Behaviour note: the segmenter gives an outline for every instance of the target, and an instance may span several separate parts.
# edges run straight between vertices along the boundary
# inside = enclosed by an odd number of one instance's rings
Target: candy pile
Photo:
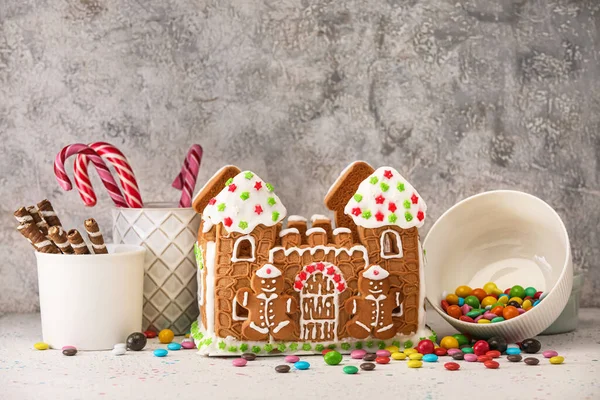
[[[465,322],[483,324],[500,322],[514,318],[530,310],[543,300],[546,295],[532,287],[524,288],[518,284],[502,292],[494,282],[488,282],[481,288],[472,289],[471,287],[464,285],[457,287],[454,293],[442,294],[441,308],[450,316]]]

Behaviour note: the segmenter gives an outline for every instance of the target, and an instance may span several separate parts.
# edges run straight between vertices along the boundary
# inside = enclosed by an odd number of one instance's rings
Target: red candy
[[[442,300],[441,302],[441,306],[445,313],[446,311],[447,313],[447,308],[449,307],[449,303],[445,300]]]
[[[504,295],[505,294],[509,295],[512,288],[508,288],[504,291]]]
[[[501,352],[496,350],[491,350],[487,352],[486,353],[485,355],[492,358],[499,358],[501,356]]]
[[[474,344],[473,349],[474,354],[478,356],[485,355],[489,350],[490,352],[489,344],[484,340],[479,340]]]
[[[322,351],[322,355],[324,355],[329,352],[334,351],[331,349],[325,349],[323,350]]]
[[[444,366],[447,370],[454,371],[460,369],[460,365],[458,363],[452,362],[448,362],[444,364]]]
[[[462,316],[462,312],[461,308],[457,305],[451,305],[446,309],[447,314],[456,319],[458,319]]]
[[[496,369],[499,367],[499,363],[495,361],[491,360],[484,362],[484,366],[487,368],[492,369]]]
[[[417,347],[417,351],[423,355],[428,354],[434,353],[435,347],[434,343],[430,340],[426,339],[420,341]]]
[[[536,300],[540,298],[540,296],[544,293],[540,291],[539,291],[535,293],[534,298],[535,300],[536,298]]]
[[[482,362],[484,363],[492,360],[492,358],[486,355],[479,355],[477,359],[478,362]]]
[[[464,321],[462,322],[474,323],[475,321],[470,317],[464,315],[460,317],[459,320]]]
[[[438,356],[443,356],[447,355],[447,349],[440,347],[434,349],[434,354],[436,354]]]
[[[147,339],[148,338],[153,338],[157,337],[157,333],[156,332],[151,330],[146,330],[148,331],[143,332]]]
[[[388,364],[390,362],[390,358],[389,357],[379,356],[381,357],[377,357],[375,360],[377,364]]]

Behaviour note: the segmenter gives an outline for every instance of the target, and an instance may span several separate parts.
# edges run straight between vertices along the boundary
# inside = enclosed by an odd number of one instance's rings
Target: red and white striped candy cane
[[[96,142],[89,145],[90,148],[97,152],[97,154],[106,159],[114,167],[124,192],[127,204],[132,208],[143,208],[143,202],[136,178],[130,164],[124,154],[112,144],[104,142]],[[89,180],[87,168],[88,162],[87,157],[83,154],[79,154],[75,166],[75,182],[78,183],[78,179],[82,179],[84,182]]]
[[[72,185],[65,169],[64,163],[70,156],[78,154],[84,154],[93,162],[100,177],[110,196],[117,207],[127,208],[128,206],[110,171],[100,156],[93,150],[85,144],[76,143],[65,147],[56,155],[54,166],[54,170],[56,178],[59,184],[64,190],[68,191],[72,189]],[[96,203],[96,197],[88,176],[87,179],[79,179],[76,183],[80,194],[84,202],[88,206],[94,206]]]
[[[182,190],[179,206],[180,208],[191,207],[192,203],[192,197],[196,182],[201,162],[203,151],[202,147],[198,144],[194,144],[189,149],[185,159],[184,164],[180,172],[171,185],[177,189]]]

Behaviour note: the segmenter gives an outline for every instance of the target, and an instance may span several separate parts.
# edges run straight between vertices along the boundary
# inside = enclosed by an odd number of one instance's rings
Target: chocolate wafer
[[[52,241],[48,239],[42,234],[34,223],[30,222],[21,225],[24,226],[18,230],[33,243],[37,251],[44,253],[49,253],[60,254],[60,250],[56,247]]]
[[[31,240],[26,234],[24,230],[26,226],[25,224],[20,224],[17,228],[17,229],[27,240],[32,247],[37,250],[35,246]]]
[[[30,215],[30,214],[26,208],[27,207],[20,207],[19,209],[15,211],[13,215],[14,215],[15,218],[21,225],[27,223],[33,223],[35,222],[32,215]]]
[[[38,228],[45,235],[47,235],[48,231],[48,224],[40,217],[38,207],[34,205],[33,206],[29,206],[28,205],[27,210],[32,217]]]
[[[70,229],[67,234],[67,238],[70,244],[73,249],[75,254],[90,254],[88,247],[81,235],[76,229]]]
[[[108,252],[104,241],[103,236],[95,219],[91,218],[84,221],[84,226],[91,242],[94,254],[107,254]]]
[[[63,228],[59,226],[51,226],[48,231],[48,236],[55,244],[59,248],[62,253],[67,254],[74,254],[74,250],[71,246],[67,238],[67,235]]]
[[[51,203],[46,199],[45,199],[38,203],[39,214],[42,218],[48,225],[49,227],[54,226],[62,226],[61,222],[53,208]]]

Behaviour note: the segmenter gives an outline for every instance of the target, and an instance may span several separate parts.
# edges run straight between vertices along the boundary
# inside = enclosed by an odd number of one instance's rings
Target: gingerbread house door
[[[295,290],[299,292],[300,302],[300,339],[312,341],[337,341],[337,335],[339,309],[338,298],[340,293],[346,289],[346,284],[340,271],[333,263],[319,262],[305,266],[297,276],[294,286]]]

